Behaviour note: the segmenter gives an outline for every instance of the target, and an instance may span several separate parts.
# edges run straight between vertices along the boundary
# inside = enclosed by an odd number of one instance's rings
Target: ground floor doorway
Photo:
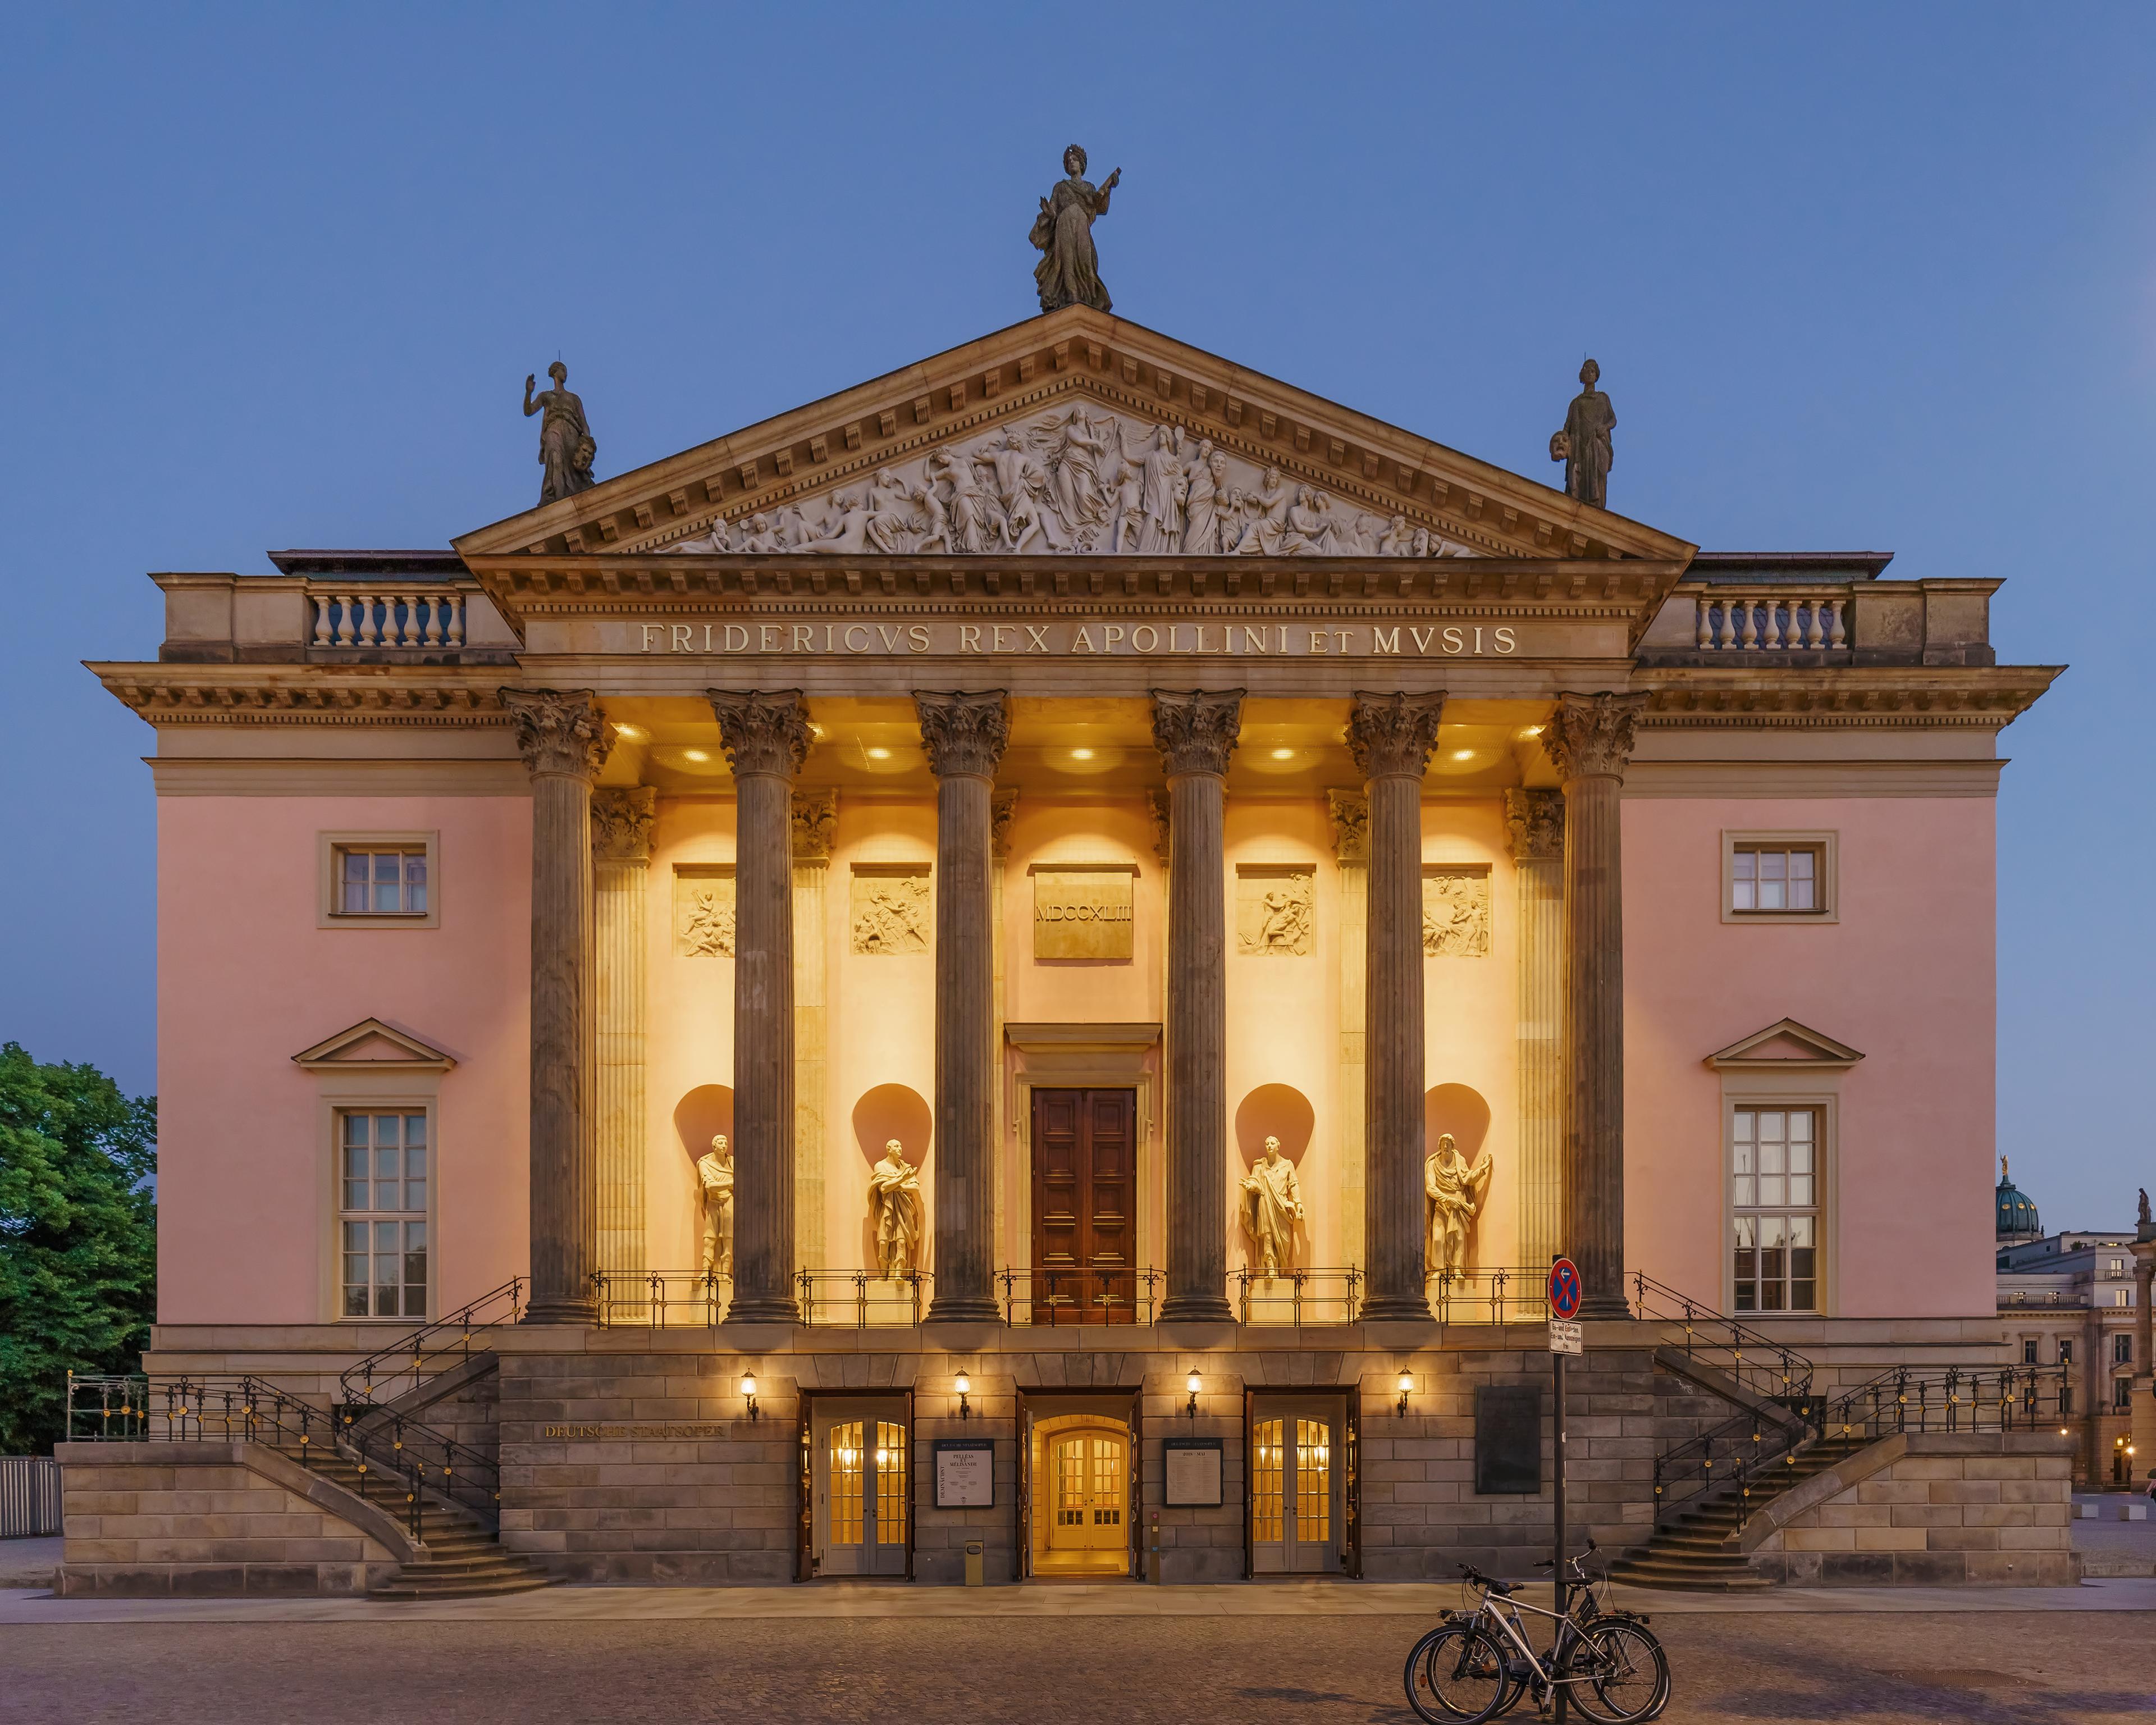
[[[911,1574],[911,1489],[910,1398],[834,1394],[813,1397],[803,1422],[804,1494],[812,1507],[807,1524],[808,1574],[819,1579],[839,1577],[906,1577]]]
[[[1028,1573],[1043,1579],[1113,1578],[1132,1573],[1132,1531],[1139,1496],[1138,1435],[1128,1402],[1119,1397],[1095,1409],[1027,1414],[1021,1513],[1024,1519]]]
[[[1355,1440],[1349,1414],[1351,1398],[1342,1392],[1284,1395],[1255,1391],[1246,1397],[1246,1455],[1249,1459],[1247,1544],[1250,1572],[1255,1576],[1353,1573],[1355,1543],[1353,1473]]]

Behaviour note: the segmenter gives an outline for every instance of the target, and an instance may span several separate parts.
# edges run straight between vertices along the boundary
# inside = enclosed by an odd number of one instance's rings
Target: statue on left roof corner
[[[523,408],[525,417],[543,413],[538,459],[545,471],[540,500],[542,505],[560,500],[593,486],[596,444],[589,429],[579,397],[566,389],[567,367],[558,360],[547,369],[553,388],[534,394],[535,377],[527,373]]]
[[[1084,177],[1088,157],[1081,146],[1068,146],[1062,158],[1066,176],[1040,203],[1040,209],[1029,236],[1030,243],[1045,255],[1034,270],[1040,308],[1045,314],[1075,304],[1106,312],[1111,310],[1111,298],[1099,275],[1091,228],[1095,218],[1107,212],[1111,193],[1121,179],[1117,167],[1097,189]]]

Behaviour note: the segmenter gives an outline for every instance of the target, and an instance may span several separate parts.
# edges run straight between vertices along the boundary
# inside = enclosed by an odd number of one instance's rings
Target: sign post
[[[1550,1312],[1549,1343],[1553,1370],[1553,1429],[1554,1604],[1561,1620],[1568,1609],[1566,1498],[1565,1495],[1567,1440],[1566,1364],[1568,1356],[1583,1353],[1582,1328],[1577,1319],[1584,1291],[1577,1268],[1568,1257],[1554,1257],[1546,1286]],[[1568,1692],[1562,1684],[1553,1681],[1554,1718],[1562,1725],[1567,1717]]]

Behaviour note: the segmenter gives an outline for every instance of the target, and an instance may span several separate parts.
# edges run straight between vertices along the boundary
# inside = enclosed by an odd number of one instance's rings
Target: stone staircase
[[[533,1590],[551,1585],[554,1579],[522,1555],[508,1551],[475,1517],[428,1499],[422,1503],[420,1538],[428,1552],[425,1559],[404,1564],[393,1579],[370,1590],[369,1597],[379,1599],[410,1600],[502,1594]],[[312,1471],[357,1496],[367,1485],[377,1503],[382,1499],[383,1476],[372,1469],[365,1476],[347,1456],[313,1450],[305,1460]],[[402,1524],[406,1508],[399,1495],[392,1512]],[[284,1451],[299,1460],[295,1449]]]
[[[1613,1579],[1640,1587],[1693,1591],[1751,1591],[1774,1585],[1753,1571],[1738,1537],[1746,1519],[1787,1491],[1845,1461],[1869,1445],[1869,1436],[1820,1438],[1752,1476],[1748,1499],[1736,1483],[1699,1497],[1640,1547],[1633,1548],[1610,1567]]]

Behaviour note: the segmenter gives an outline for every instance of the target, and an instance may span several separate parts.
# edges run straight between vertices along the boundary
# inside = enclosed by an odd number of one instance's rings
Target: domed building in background
[[[2035,1205],[2010,1178],[2007,1158],[2001,1157],[2001,1174],[1996,1189],[1996,1243],[2000,1245],[2018,1244],[2041,1237],[2042,1232]]]

